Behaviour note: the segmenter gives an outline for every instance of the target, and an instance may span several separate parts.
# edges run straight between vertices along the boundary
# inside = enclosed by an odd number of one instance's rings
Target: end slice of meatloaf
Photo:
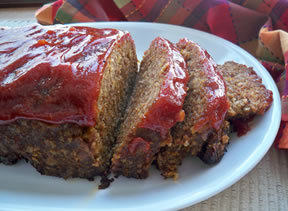
[[[231,105],[229,109],[227,114],[227,118],[231,123],[233,127],[237,132],[239,136],[246,134],[250,129],[248,123],[253,116],[258,115],[263,115],[271,105],[273,100],[273,93],[269,90],[262,84],[262,80],[251,67],[247,67],[246,65],[236,63],[232,61],[230,61],[218,66],[218,69],[223,76],[227,86],[227,96]]]
[[[183,122],[177,124],[171,131],[173,142],[171,146],[166,146],[160,150],[157,159],[157,167],[161,170],[164,177],[172,177],[177,178],[177,166],[182,163],[182,158],[189,154],[196,155],[200,155],[203,160],[209,162],[219,160],[223,153],[222,147],[217,147],[222,151],[215,153],[209,152],[212,150],[205,148],[212,146],[209,141],[211,138],[211,143],[216,141],[220,142],[228,143],[228,135],[225,133],[230,124],[224,121],[229,105],[226,95],[226,89],[224,80],[217,70],[214,62],[208,53],[197,44],[187,39],[181,39],[177,44],[178,48],[186,61],[189,74],[188,91],[183,108],[186,114],[185,119]],[[215,157],[208,158],[199,153],[206,150],[208,154]]]
[[[18,28],[6,28],[0,30],[0,155],[0,161],[7,164],[12,163],[21,158],[25,158],[42,174],[58,176],[63,178],[78,177],[93,179],[95,175],[105,174],[110,165],[112,150],[115,139],[115,131],[119,125],[123,113],[126,108],[137,73],[137,60],[134,42],[128,32],[111,29],[98,29],[86,27],[76,27],[58,25],[45,27],[37,25]]]
[[[229,134],[229,121],[231,122],[232,128],[236,130],[239,136],[243,135],[249,131],[248,123],[254,115],[262,115],[269,108],[272,103],[273,99],[273,93],[265,88],[265,87],[262,83],[262,79],[258,76],[252,68],[245,65],[239,64],[231,61],[226,63],[223,65],[218,65],[218,70],[223,76],[224,80],[226,84],[227,90],[226,94],[230,103],[230,107],[227,113],[226,118],[225,124],[223,124],[223,128],[224,134]],[[214,137],[210,138],[204,145],[199,155],[202,160],[207,163],[213,163],[223,156],[225,147],[226,146],[225,139],[221,139],[225,141],[223,142],[218,142],[219,138],[214,138],[220,135],[215,133]]]
[[[186,93],[186,85],[188,78],[186,67],[184,60],[180,53],[174,45],[165,39],[158,37],[151,43],[150,47],[145,53],[140,66],[140,71],[137,75],[135,87],[125,115],[125,119],[120,129],[112,161],[112,172],[118,175],[124,175],[128,177],[141,178],[146,178],[148,175],[149,168],[154,158],[155,153],[159,151],[160,146],[166,145],[171,142],[169,131],[176,123],[183,120],[185,115],[182,109],[183,104]]]
[[[227,86],[227,96],[230,103],[230,107],[227,114],[228,119],[248,117],[252,115],[262,115],[269,108],[272,103],[273,99],[273,95],[272,91],[268,90],[262,83],[262,79],[256,74],[252,67],[248,67],[245,65],[241,64],[231,61],[225,63],[222,65],[218,65],[218,69],[224,78]]]
[[[231,61],[226,63],[223,65],[218,65],[218,69],[223,77],[226,84],[227,90],[226,94],[230,103],[230,107],[228,111],[225,119],[231,121],[232,128],[233,128],[237,131],[238,135],[243,135],[249,130],[248,121],[255,115],[262,115],[270,106],[273,100],[273,96],[271,91],[266,89],[262,83],[262,79],[256,74],[253,68],[240,64]],[[199,157],[207,163],[214,163],[216,159],[223,156],[224,151],[226,144],[222,142],[216,141],[220,139],[211,138],[203,147],[199,155]],[[227,120],[223,130],[227,135],[229,130],[228,121]]]

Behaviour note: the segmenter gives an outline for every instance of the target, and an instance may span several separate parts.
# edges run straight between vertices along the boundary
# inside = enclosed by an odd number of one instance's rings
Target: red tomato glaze
[[[136,154],[137,151],[143,151],[144,154],[149,152],[150,150],[150,142],[140,137],[137,137],[133,139],[129,144],[129,145],[128,149],[130,154]]]
[[[97,112],[97,101],[104,67],[114,45],[125,37],[131,37],[128,33],[112,29],[97,29],[85,27],[71,27],[58,25],[54,26],[45,27],[38,25],[19,28],[0,28],[0,124],[6,124],[19,118],[34,119],[41,120],[50,123],[57,124],[69,122],[76,123],[82,126],[92,126],[96,124],[94,118]]]
[[[196,131],[201,130],[204,125],[208,124],[212,127],[217,130],[219,129],[223,121],[230,106],[229,102],[226,96],[226,85],[222,76],[218,71],[215,63],[207,51],[203,49],[197,44],[185,38],[180,40],[177,44],[177,46],[183,46],[183,48],[191,42],[194,46],[198,48],[199,56],[201,60],[202,71],[204,72],[206,79],[205,85],[203,89],[207,98],[206,110],[205,111],[202,118],[193,126]]]
[[[178,121],[183,121],[185,114],[182,109],[183,105],[186,95],[186,85],[188,81],[188,73],[186,68],[186,64],[183,57],[175,46],[167,40],[162,38],[157,37],[151,44],[163,49],[163,50],[168,52],[169,64],[166,71],[165,70],[166,75],[159,93],[158,97],[152,105],[148,112],[146,113],[144,118],[139,127],[146,128],[159,132],[161,135],[164,141],[170,128],[174,126]]]
[[[223,121],[230,106],[229,102],[226,96],[226,85],[224,80],[222,76],[218,71],[215,63],[207,52],[205,50],[205,54],[207,58],[203,60],[204,69],[206,72],[207,78],[205,90],[208,97],[207,99],[208,99],[207,109],[205,113],[206,117],[210,123],[210,124],[214,129],[218,130],[222,124]]]

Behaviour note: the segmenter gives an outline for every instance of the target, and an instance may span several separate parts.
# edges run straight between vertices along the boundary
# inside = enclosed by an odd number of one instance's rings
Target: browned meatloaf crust
[[[230,125],[229,121],[224,121],[221,127],[218,131],[213,131],[210,135],[206,142],[202,145],[202,147],[201,151],[197,154],[200,159],[204,162],[208,164],[214,164],[220,161],[224,155],[226,151],[226,147],[229,143],[229,135],[231,131]]]
[[[8,125],[4,125],[0,126],[1,139],[0,146],[0,152],[2,161],[6,164],[10,164],[16,161],[16,159],[23,158],[27,159],[41,174],[57,176],[65,178],[72,177],[79,177],[91,179],[96,175],[102,173],[106,170],[108,163],[106,164],[101,160],[110,155],[104,151],[94,157],[92,148],[92,144],[97,143],[97,130],[93,128],[83,128],[75,124],[68,124],[54,125],[45,123],[40,121],[19,119]],[[100,158],[97,164],[97,157]],[[105,147],[101,142],[99,144]]]
[[[189,74],[188,89],[187,96],[185,100],[183,108],[185,112],[185,120],[174,127],[171,132],[173,140],[171,146],[163,147],[158,154],[157,159],[157,166],[162,171],[162,175],[167,178],[172,177],[177,178],[177,167],[181,164],[182,160],[187,154],[198,155],[203,160],[209,163],[219,161],[224,153],[224,148],[218,143],[223,143],[227,144],[229,137],[226,135],[229,130],[229,122],[224,120],[229,104],[225,94],[225,84],[222,77],[215,68],[215,63],[206,51],[202,49],[199,45],[186,39],[183,39],[176,43],[187,64]]]
[[[169,132],[171,127],[175,125],[177,121],[183,121],[184,117],[184,113],[182,109],[183,104],[186,93],[186,85],[188,78],[185,62],[177,48],[167,40],[159,37],[152,41],[150,47],[145,53],[140,66],[140,71],[137,75],[135,87],[125,115],[125,119],[120,129],[112,161],[112,172],[118,175],[120,174],[128,177],[141,178],[146,178],[151,164],[154,158],[156,152],[158,152],[160,147],[169,144],[171,141]]]
[[[19,159],[23,158],[28,160],[41,174],[57,176],[65,178],[72,177],[80,177],[89,179],[93,179],[95,175],[100,175],[105,174],[109,169],[112,153],[112,149],[115,139],[115,130],[119,125],[134,83],[137,71],[137,61],[135,47],[134,43],[129,33],[111,29],[97,29],[82,27],[54,26],[45,27],[37,25],[30,28],[24,28],[2,29],[0,36],[1,45],[0,50],[4,52],[11,47],[11,43],[16,42],[16,44],[24,40],[26,44],[21,47],[25,55],[39,55],[32,52],[30,46],[37,43],[37,36],[44,36],[38,43],[45,45],[51,40],[63,39],[58,48],[40,47],[35,50],[36,53],[47,53],[45,50],[49,49],[49,55],[58,52],[62,50],[66,52],[66,48],[64,43],[70,40],[72,45],[70,51],[75,52],[72,63],[65,61],[67,54],[62,57],[52,57],[53,61],[63,62],[63,65],[73,65],[75,73],[80,77],[89,75],[89,71],[94,69],[89,69],[85,73],[83,69],[87,67],[92,68],[96,67],[101,62],[104,66],[98,66],[103,73],[101,81],[98,78],[99,85],[99,94],[96,103],[97,110],[94,117],[95,125],[91,126],[83,125],[72,122],[54,123],[45,121],[40,118],[18,118],[12,121],[5,122],[1,122],[0,129],[0,162],[7,164],[15,163]],[[40,90],[43,96],[39,95],[40,99],[47,100],[44,95],[57,88],[61,91],[61,83],[59,87],[53,86],[49,89]],[[70,32],[69,36],[55,37],[54,30],[65,35],[66,32]],[[9,37],[3,37],[6,30],[11,30],[11,42],[9,45]],[[0,66],[0,73],[6,68],[3,62]],[[0,61],[6,60],[5,53],[0,56]],[[87,78],[92,84],[93,77]],[[45,61],[49,60],[50,56],[46,56]],[[82,87],[89,87],[89,82]],[[3,108],[7,101],[2,101]],[[59,68],[57,71],[67,71]],[[75,83],[75,87],[82,85]],[[99,33],[102,35],[98,40]],[[107,36],[105,42],[103,37]],[[55,78],[61,80],[61,73],[59,78]],[[93,40],[87,43],[86,40]],[[98,55],[104,56],[101,59]],[[21,35],[16,36],[17,32]],[[25,37],[28,33],[29,37]],[[5,89],[4,85],[1,89]],[[21,68],[17,66],[15,68]]]

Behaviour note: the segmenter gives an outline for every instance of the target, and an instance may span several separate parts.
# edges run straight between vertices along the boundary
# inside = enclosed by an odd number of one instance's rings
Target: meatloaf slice
[[[125,114],[125,119],[120,129],[112,161],[112,166],[111,170],[117,175],[121,174],[128,177],[143,178],[147,178],[149,168],[156,152],[158,152],[160,147],[169,144],[171,141],[169,133],[170,128],[180,121],[184,120],[184,113],[182,109],[183,104],[186,93],[186,85],[188,78],[186,67],[184,60],[180,53],[172,43],[165,39],[157,37],[151,44],[150,47],[145,53],[140,66],[140,71],[137,75],[135,87],[132,96]]]
[[[222,65],[218,65],[218,69],[223,76],[227,86],[227,96],[230,103],[230,107],[227,114],[228,119],[241,118],[248,117],[255,114],[262,115],[269,108],[273,100],[273,93],[269,90],[262,84],[262,80],[255,72],[251,67],[231,61],[225,63]]]
[[[273,100],[273,95],[272,91],[268,90],[262,83],[262,79],[258,76],[252,68],[245,65],[236,63],[232,61],[230,61],[218,66],[218,69],[223,76],[227,86],[227,96],[231,105],[229,109],[227,114],[227,118],[231,123],[233,129],[237,131],[238,136],[246,134],[250,129],[248,123],[254,115],[263,115],[271,105]]]
[[[123,113],[126,108],[137,72],[137,60],[134,42],[128,32],[111,29],[98,29],[86,27],[75,27],[58,25],[46,27],[37,25],[18,28],[4,28],[0,30],[0,157],[0,161],[7,164],[16,162],[17,159],[24,158],[30,162],[40,173],[62,177],[81,177],[91,179],[96,175],[105,174],[109,169],[113,146],[115,139],[115,131],[119,125]]]
[[[272,92],[266,89],[262,83],[262,79],[256,74],[253,68],[240,64],[231,61],[226,63],[223,65],[218,65],[218,69],[223,77],[226,84],[227,90],[226,94],[230,103],[230,107],[225,118],[230,121],[233,129],[237,131],[238,135],[243,135],[249,130],[248,121],[255,115],[262,115],[270,106],[273,100]],[[220,139],[211,138],[202,148],[199,157],[206,162],[210,163],[214,163],[218,158],[223,156],[226,144],[222,142],[216,141]],[[228,121],[227,120],[223,130],[227,135],[229,132]]]
[[[226,118],[225,124],[223,124],[223,129],[224,133],[228,134],[229,130],[228,121],[230,121],[233,129],[236,130],[239,136],[244,135],[250,129],[248,125],[248,121],[250,121],[252,116],[258,115],[262,115],[271,105],[273,100],[273,96],[271,91],[266,89],[262,83],[262,79],[258,76],[252,68],[245,65],[239,64],[232,61],[229,61],[217,67],[219,71],[223,77],[226,84],[227,90],[226,94],[230,103],[230,107],[227,113]],[[215,135],[211,138],[204,145],[199,155],[198,156],[207,163],[213,163],[223,156],[225,147],[227,143],[223,142],[219,142]]]
[[[171,131],[173,142],[171,146],[166,146],[161,149],[157,157],[157,167],[161,170],[164,177],[172,177],[177,178],[177,166],[181,164],[182,160],[187,154],[200,155],[201,159],[207,162],[215,161],[220,159],[224,153],[224,148],[220,147],[216,148],[221,150],[221,152],[210,152],[215,145],[215,141],[218,142],[228,144],[228,137],[226,133],[229,123],[224,121],[229,105],[226,95],[226,88],[223,78],[216,69],[216,66],[210,55],[197,44],[187,39],[181,39],[177,44],[177,45],[187,64],[189,75],[188,89],[187,96],[185,100],[183,108],[186,114],[185,119],[183,122],[177,124]],[[203,154],[208,154],[215,157],[209,157]],[[208,153],[199,153],[204,151]]]

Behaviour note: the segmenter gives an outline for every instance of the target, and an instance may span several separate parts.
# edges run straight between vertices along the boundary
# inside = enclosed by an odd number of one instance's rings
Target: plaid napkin
[[[275,141],[276,146],[282,149],[288,149],[288,79],[285,75],[288,70],[288,0],[178,0],[73,0],[58,0],[53,3],[45,5],[36,12],[36,17],[39,23],[46,24],[81,22],[110,21],[136,21],[159,22],[180,25],[193,28],[211,33],[233,42],[246,50],[256,57],[270,73],[276,82],[282,98],[282,119],[281,126]]]

